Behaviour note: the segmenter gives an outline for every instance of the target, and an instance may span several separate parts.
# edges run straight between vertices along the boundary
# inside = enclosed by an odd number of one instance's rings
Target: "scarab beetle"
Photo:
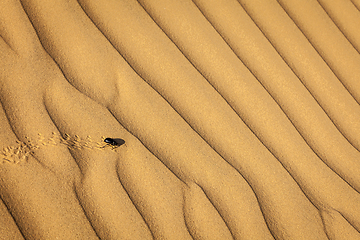
[[[126,142],[122,139],[117,139],[109,138],[105,138],[104,141],[104,142],[108,144],[103,147],[110,145],[113,149],[114,148],[118,147],[124,144]]]
[[[106,138],[105,140],[104,138],[104,142],[114,146],[117,146],[118,144],[114,139],[110,138]]]

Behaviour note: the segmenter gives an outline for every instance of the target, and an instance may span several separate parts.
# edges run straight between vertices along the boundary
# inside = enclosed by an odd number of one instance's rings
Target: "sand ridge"
[[[4,0],[0,9],[0,183],[0,239],[80,239],[360,239],[360,152],[360,120],[358,68],[359,58],[359,35],[356,28],[360,15],[357,1],[273,0],[56,0]],[[125,144],[114,148],[103,141],[107,137],[124,139]]]

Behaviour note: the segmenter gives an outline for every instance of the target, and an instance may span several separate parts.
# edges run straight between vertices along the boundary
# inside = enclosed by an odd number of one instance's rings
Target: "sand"
[[[282,239],[286,240],[301,239],[360,239],[360,33],[360,1],[355,0],[115,0],[2,0],[0,9],[0,239],[242,239],[249,240]],[[104,138],[122,139],[126,144],[113,146],[104,142]]]

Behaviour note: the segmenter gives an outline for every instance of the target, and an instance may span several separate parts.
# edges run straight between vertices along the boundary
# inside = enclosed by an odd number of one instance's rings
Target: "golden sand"
[[[77,0],[2,0],[0,7],[0,239],[196,239],[295,240],[336,239],[345,240],[360,239],[360,21],[360,0]],[[125,144],[113,147],[103,141],[108,137],[123,139]]]

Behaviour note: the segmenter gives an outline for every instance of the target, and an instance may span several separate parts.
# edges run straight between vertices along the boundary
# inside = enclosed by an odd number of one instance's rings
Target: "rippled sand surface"
[[[180,239],[303,240],[328,239],[345,240],[360,239],[360,11],[359,0],[66,0],[1,0],[0,8],[0,239]],[[113,146],[104,142],[105,137],[126,143]]]

